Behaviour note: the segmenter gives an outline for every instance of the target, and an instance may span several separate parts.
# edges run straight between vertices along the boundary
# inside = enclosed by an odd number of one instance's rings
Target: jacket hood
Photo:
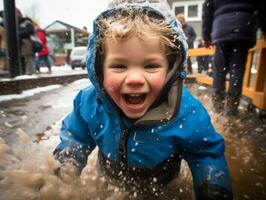
[[[106,102],[105,100],[109,101],[102,87],[102,81],[100,77],[97,77],[96,67],[103,67],[101,66],[97,66],[97,59],[96,44],[97,38],[99,34],[99,28],[97,25],[97,21],[105,17],[124,10],[133,9],[139,9],[150,12],[153,14],[157,15],[163,19],[169,24],[173,31],[176,35],[176,39],[180,42],[180,52],[176,58],[176,61],[173,67],[170,71],[167,76],[166,81],[161,93],[155,103],[155,107],[162,103],[163,99],[167,96],[173,85],[177,85],[174,83],[185,78],[186,74],[184,71],[184,61],[186,60],[187,52],[187,45],[184,33],[181,24],[179,23],[167,4],[165,0],[116,0],[109,4],[108,9],[100,14],[94,21],[92,34],[90,35],[88,43],[88,54],[86,63],[90,81],[96,89],[97,95],[102,101]],[[183,86],[181,84],[180,88]]]

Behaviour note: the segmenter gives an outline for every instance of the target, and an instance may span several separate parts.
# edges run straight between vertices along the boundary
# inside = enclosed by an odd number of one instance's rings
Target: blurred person
[[[5,29],[3,19],[3,11],[0,11],[0,19],[1,17],[0,26],[0,64],[2,65],[2,69],[4,70],[8,70],[5,68],[7,68],[6,63],[6,44]]]
[[[185,20],[185,18],[183,14],[179,14],[178,13],[177,18],[181,24],[187,40],[188,47],[189,49],[193,49],[194,47],[194,42],[196,38],[196,34],[194,28],[188,24]],[[190,57],[188,57],[187,60],[187,71],[190,75],[191,74],[193,73],[192,64]]]
[[[138,199],[166,199],[169,194],[164,192],[167,187],[179,175],[181,159],[185,159],[188,163],[193,177],[195,199],[200,200],[217,199],[221,200],[232,199],[232,190],[229,172],[224,155],[224,141],[221,135],[216,132],[204,107],[187,89],[182,83],[185,76],[184,67],[187,51],[186,39],[179,23],[164,0],[148,1],[118,0],[111,3],[108,9],[99,15],[94,22],[94,28],[88,43],[87,68],[92,85],[80,91],[75,98],[73,111],[63,119],[60,135],[61,140],[54,152],[55,157],[63,164],[55,173],[63,178],[65,166],[73,166],[78,175],[86,165],[88,157],[94,149],[98,146],[98,171],[106,180],[123,188]]]
[[[198,73],[202,73],[202,71],[206,71],[207,73],[209,66],[210,58],[211,57],[207,55],[205,56],[197,56],[196,61],[197,59],[198,69]],[[198,44],[198,48],[206,47],[204,45],[204,44],[203,40],[200,39]]]
[[[259,20],[261,28],[265,34],[266,19],[265,21],[265,1],[231,0],[232,1],[223,0],[205,0],[203,7],[202,35],[205,42],[205,46],[209,47],[211,43],[216,45],[215,55],[214,55],[213,78],[213,86],[214,90],[212,98],[214,108],[217,113],[225,110],[225,113],[231,116],[237,114],[242,91],[243,76],[244,76],[246,60],[249,48],[251,48],[256,43],[256,34]],[[230,73],[229,84],[227,95],[225,90],[226,74]],[[226,108],[225,105],[225,98],[226,100]]]
[[[51,73],[51,64],[49,56],[49,50],[47,40],[46,34],[45,30],[37,26],[36,32],[38,37],[42,43],[43,48],[42,49],[42,50],[36,53],[38,55],[35,58],[35,67],[34,67],[37,73],[41,72],[40,71],[40,63],[42,62],[46,63],[45,64],[48,68],[48,72]]]
[[[18,26],[18,32],[20,48],[21,71],[21,74],[26,74],[31,75],[33,72],[33,63],[34,57],[33,44],[30,38],[34,33],[35,32],[33,22],[29,17],[23,17],[22,13],[21,12],[17,7],[16,9],[16,14]]]

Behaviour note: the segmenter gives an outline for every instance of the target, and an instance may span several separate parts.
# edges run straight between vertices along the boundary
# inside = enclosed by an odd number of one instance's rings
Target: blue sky
[[[60,20],[80,28],[84,26],[88,27],[88,31],[91,31],[92,27],[92,22],[95,17],[102,11],[107,7],[109,0],[16,0],[16,6],[21,10],[23,14],[27,15],[36,19],[39,21],[41,27],[43,28],[51,23],[56,20]],[[0,9],[3,10],[3,0],[0,3]]]

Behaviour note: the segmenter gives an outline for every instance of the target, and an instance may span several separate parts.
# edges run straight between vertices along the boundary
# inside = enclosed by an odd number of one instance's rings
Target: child
[[[185,75],[183,68],[187,50],[184,34],[180,26],[166,6],[164,1],[157,0],[143,1],[121,0],[112,3],[109,9],[101,14],[94,22],[94,30],[89,39],[87,65],[92,86],[80,91],[74,102],[74,110],[63,120],[61,132],[61,142],[57,147],[54,153],[56,158],[62,163],[71,162],[81,171],[86,164],[87,158],[94,148],[98,146],[98,166],[101,173],[109,179],[117,182],[128,190],[136,190],[140,195],[149,193],[155,186],[162,188],[177,176],[182,158],[187,161],[192,172],[196,199],[232,199],[230,177],[224,155],[224,142],[222,137],[216,133],[204,108],[187,90],[181,83]]]

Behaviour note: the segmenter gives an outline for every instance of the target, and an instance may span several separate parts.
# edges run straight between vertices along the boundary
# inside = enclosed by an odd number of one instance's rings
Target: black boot
[[[226,107],[226,114],[229,116],[237,116],[239,112],[238,109],[239,104],[240,100],[240,95],[234,95],[228,94],[227,98]]]
[[[221,90],[215,89],[213,94],[212,97],[212,101],[214,110],[216,113],[220,113],[224,111],[225,99],[225,94],[224,90]]]

